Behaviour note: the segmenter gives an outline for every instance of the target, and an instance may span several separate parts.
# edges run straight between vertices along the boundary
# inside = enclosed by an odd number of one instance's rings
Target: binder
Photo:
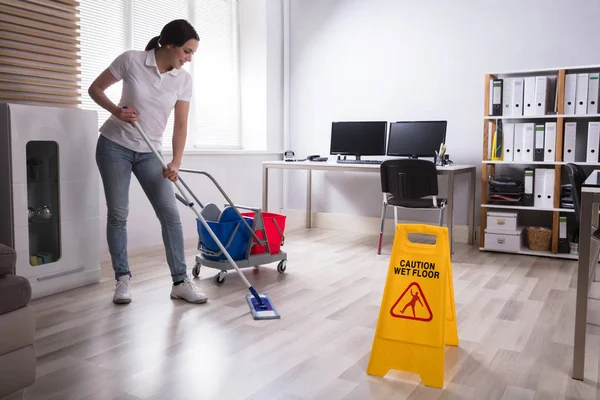
[[[502,160],[503,152],[502,146],[503,144],[503,127],[502,120],[497,120],[496,128],[493,134],[491,160],[498,161]]]
[[[587,114],[598,114],[599,89],[600,73],[590,73],[589,76],[588,89],[588,93]]]
[[[524,87],[524,78],[513,78],[512,102],[512,116],[522,116],[523,114]]]
[[[545,126],[544,139],[544,157],[543,161],[548,162],[554,162],[556,159],[555,151],[556,145],[556,122],[546,122]]]
[[[502,96],[503,100],[502,99],[503,109],[503,116],[512,116],[512,106],[513,78],[505,78],[503,81],[503,92]]]
[[[555,197],[554,195],[555,175],[555,169],[545,169],[544,173],[545,177],[544,188],[544,194],[545,196],[543,206],[545,208],[554,208],[554,201]]]
[[[534,160],[535,133],[535,123],[524,123],[523,142],[523,157],[522,161],[529,162],[535,161]]]
[[[491,101],[492,105],[492,110],[491,115],[496,116],[503,116],[503,79],[494,79],[492,82],[492,97]]]
[[[540,168],[536,168],[534,171],[534,207],[542,209],[549,209],[554,208],[554,185],[555,171],[554,169]]]
[[[514,123],[504,122],[503,125],[503,161],[510,161],[508,162],[514,161],[514,135],[515,125]]]
[[[545,125],[535,125],[535,141],[534,145],[535,149],[533,161],[544,161],[544,135]]]
[[[525,77],[524,80],[524,87],[523,110],[523,116],[531,116],[535,115],[536,89],[536,77]]]
[[[559,226],[558,249],[558,253],[569,253],[570,249],[568,237],[568,232],[567,217],[563,215],[559,215]]]
[[[592,121],[588,123],[587,149],[586,154],[586,162],[597,163],[599,159],[598,155],[600,151],[600,122],[596,121]]]
[[[564,110],[564,114],[571,115],[575,114],[576,93],[577,81],[577,74],[571,73],[573,74],[565,74],[565,89]]]
[[[524,183],[523,206],[529,206],[534,207],[534,170],[531,168],[524,168]]]
[[[549,77],[545,76],[540,76],[535,78],[535,106],[534,115],[546,115],[547,111],[547,107],[549,102]]]
[[[576,97],[575,114],[580,115],[587,113],[588,89],[588,84],[589,74],[585,73],[578,73],[577,76],[576,93]]]
[[[565,125],[564,137],[563,154],[563,162],[575,162],[576,138],[576,134],[577,122],[566,122]]]
[[[514,161],[518,162],[522,162],[524,159],[523,155],[524,133],[524,123],[514,123],[514,134],[513,155]]]

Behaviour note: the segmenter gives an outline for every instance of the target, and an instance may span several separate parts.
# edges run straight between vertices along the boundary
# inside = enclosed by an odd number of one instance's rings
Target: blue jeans
[[[162,231],[162,237],[173,282],[182,281],[187,275],[187,270],[185,258],[183,231],[172,182],[163,177],[163,167],[152,152],[146,153],[141,153],[130,150],[100,135],[97,143],[96,152],[96,160],[103,183],[107,207],[107,226],[106,235],[113,268],[115,273],[115,279],[123,275],[132,276],[129,268],[127,250],[127,233],[126,228],[129,206],[129,195],[131,172],[135,175],[151,204],[160,222]]]

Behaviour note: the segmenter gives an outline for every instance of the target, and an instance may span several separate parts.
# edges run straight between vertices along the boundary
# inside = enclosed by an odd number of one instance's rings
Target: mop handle
[[[188,198],[178,178],[174,183],[185,199],[189,207],[192,208],[200,220],[220,249],[225,255],[228,260],[238,273],[246,285],[257,299],[261,305],[263,300],[258,295],[232,258],[223,246],[205,220],[195,207],[193,202]],[[133,121],[133,125],[139,132],[152,151],[162,164],[163,168],[167,169],[168,167],[161,155],[152,144],[137,121]]]

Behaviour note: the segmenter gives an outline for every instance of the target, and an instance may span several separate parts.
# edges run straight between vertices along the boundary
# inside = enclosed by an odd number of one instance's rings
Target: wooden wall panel
[[[0,0],[0,102],[5,102],[66,107],[78,107],[80,103],[80,71],[81,63],[79,51],[79,1],[73,0]]]

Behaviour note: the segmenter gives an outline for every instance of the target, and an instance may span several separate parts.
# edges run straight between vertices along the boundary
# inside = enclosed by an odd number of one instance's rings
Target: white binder
[[[523,115],[527,116],[531,116],[535,115],[536,80],[536,77],[525,77],[524,80],[524,87],[523,110]]]
[[[524,160],[523,155],[524,133],[524,123],[514,123],[513,153],[513,157],[515,162],[520,162]]]
[[[514,134],[515,124],[513,123],[503,122],[503,161],[514,161]]]
[[[576,134],[577,122],[566,122],[565,125],[564,137],[563,154],[563,162],[575,162],[576,138]]]
[[[588,84],[589,76],[586,72],[577,74],[576,97],[575,114],[580,115],[587,113],[588,89]]]
[[[555,170],[547,168],[536,168],[534,171],[534,207],[538,208],[547,209],[554,208],[554,188]]]
[[[512,97],[512,116],[522,116],[523,114],[524,87],[524,78],[514,78],[513,82]]]
[[[548,97],[549,89],[549,78],[546,76],[540,76],[535,78],[536,82],[535,87],[535,106],[534,115],[546,115],[547,108],[549,96]]]
[[[588,92],[587,113],[590,114],[598,114],[599,87],[600,73],[590,73],[589,76],[588,88]]]
[[[596,163],[600,160],[598,156],[600,149],[600,122],[596,121],[588,122],[587,150],[586,153],[586,162],[591,162]]]
[[[533,162],[534,160],[535,133],[535,123],[524,123],[523,140],[523,161],[528,162]]]
[[[554,162],[556,159],[555,151],[556,145],[556,122],[546,122],[545,127],[544,150],[544,162]]]
[[[511,78],[505,78],[503,82],[503,94],[502,99],[503,105],[503,109],[502,116],[512,116],[512,108],[513,79]]]
[[[577,81],[577,74],[572,73],[570,74],[566,74],[565,79],[565,89],[564,110],[564,114],[571,115],[575,114],[576,93]]]
[[[544,194],[545,196],[543,206],[545,208],[554,208],[554,203],[555,195],[554,197],[555,174],[555,169],[546,169],[544,175],[545,175],[544,188]]]

